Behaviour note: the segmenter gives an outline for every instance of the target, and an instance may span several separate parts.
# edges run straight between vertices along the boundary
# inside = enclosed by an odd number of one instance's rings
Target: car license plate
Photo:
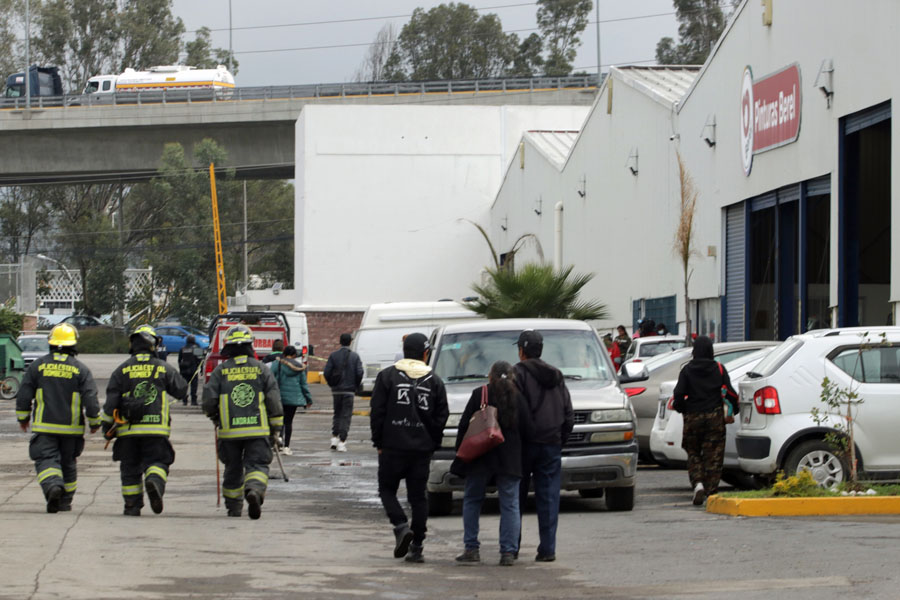
[[[752,405],[748,404],[743,404],[741,407],[741,424],[748,424],[751,422],[752,414]]]

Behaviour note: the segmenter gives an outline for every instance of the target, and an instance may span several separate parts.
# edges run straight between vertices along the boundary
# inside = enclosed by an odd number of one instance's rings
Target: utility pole
[[[599,6],[600,0],[595,0],[596,20],[596,30],[597,52],[597,60],[598,88],[602,83],[601,48]]]
[[[229,45],[228,68],[229,72],[233,74],[233,60],[232,31],[232,2],[233,1],[229,0]]]
[[[31,106],[30,73],[30,0],[26,0],[25,5],[25,69],[24,71],[25,77],[26,110],[30,110]]]
[[[247,245],[248,241],[247,224],[247,183],[245,179],[243,182],[243,259],[243,276],[245,293],[249,286],[248,265],[248,252]]]

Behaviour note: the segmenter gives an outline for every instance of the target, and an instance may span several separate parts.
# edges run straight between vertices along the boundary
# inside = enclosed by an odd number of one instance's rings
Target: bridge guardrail
[[[357,97],[473,93],[532,92],[536,90],[571,89],[588,89],[597,87],[598,78],[596,74],[559,77],[457,80],[416,82],[340,83],[253,87],[238,87],[213,91],[209,89],[189,90],[124,92],[113,94],[75,94],[47,97],[32,97],[31,108],[63,108],[89,106],[129,105],[229,101],[251,101],[285,99],[312,99],[346,97]],[[0,108],[21,110],[26,108],[25,98],[0,98]]]

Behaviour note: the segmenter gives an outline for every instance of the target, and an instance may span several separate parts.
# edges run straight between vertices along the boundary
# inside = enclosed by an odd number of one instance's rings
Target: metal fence
[[[591,89],[597,87],[599,77],[595,74],[574,76],[501,79],[478,79],[417,82],[345,83],[254,87],[221,88],[217,89],[123,92],[111,94],[73,94],[49,97],[32,97],[31,104],[32,108],[130,105],[228,101],[251,101],[285,99],[310,99],[399,96],[414,95],[444,95],[547,91],[569,89]],[[0,107],[10,109],[25,109],[26,98],[0,98]]]

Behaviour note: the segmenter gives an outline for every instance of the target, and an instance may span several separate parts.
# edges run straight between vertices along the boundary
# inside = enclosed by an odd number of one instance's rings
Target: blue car
[[[169,354],[177,354],[185,346],[187,335],[194,335],[197,345],[205,350],[209,345],[209,337],[199,330],[194,328],[180,325],[160,325],[155,328],[157,335],[162,336],[164,349],[160,354],[164,361]]]

